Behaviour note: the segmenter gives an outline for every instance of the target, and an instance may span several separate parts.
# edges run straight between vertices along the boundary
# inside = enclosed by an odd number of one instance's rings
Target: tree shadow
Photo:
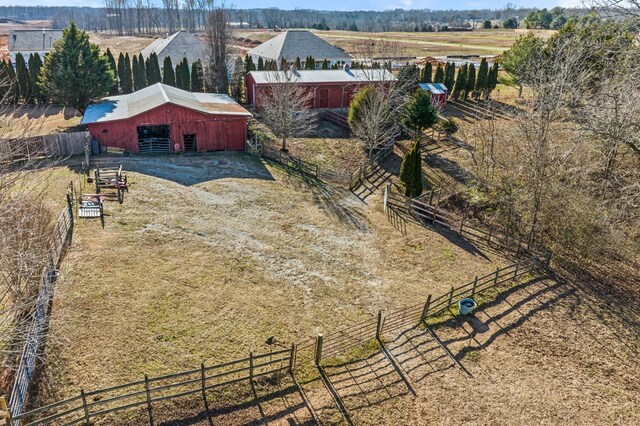
[[[460,165],[455,161],[436,154],[425,154],[423,157],[423,161],[431,168],[439,170],[452,178],[459,183],[467,185],[475,180],[473,174]]]

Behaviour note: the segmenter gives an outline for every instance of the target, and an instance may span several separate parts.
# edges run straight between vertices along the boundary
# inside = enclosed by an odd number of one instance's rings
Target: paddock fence
[[[73,198],[68,196],[67,204],[60,214],[56,222],[49,250],[48,264],[43,271],[40,290],[31,316],[30,323],[17,370],[14,377],[9,403],[9,411],[14,418],[22,413],[28,399],[29,389],[38,366],[38,357],[43,347],[48,321],[49,308],[53,294],[54,286],[58,276],[58,268],[62,260],[66,248],[70,242],[74,224],[73,209]],[[19,425],[19,421],[12,424]]]
[[[0,157],[5,161],[18,161],[31,160],[43,158],[62,158],[71,156],[84,154],[85,150],[85,146],[88,146],[90,141],[90,134],[86,131],[81,132],[74,132],[50,134],[42,136],[0,140]]]
[[[377,170],[383,160],[389,156],[392,152],[396,142],[392,140],[381,148],[362,165],[355,170],[351,175],[349,179],[349,190],[353,191],[359,187],[371,174]]]
[[[252,142],[249,138],[247,142],[247,152],[253,155],[259,156],[267,160],[276,162],[287,169],[295,171],[302,174],[319,178],[320,170],[318,164],[303,160],[292,155],[288,152],[283,151],[264,144],[258,141],[257,136]]]
[[[295,367],[296,357],[296,346],[292,344],[290,348],[280,349],[267,353],[256,354],[250,353],[248,357],[210,366],[201,365],[197,368],[173,374],[151,377],[145,375],[142,379],[98,390],[82,390],[76,395],[67,399],[37,408],[19,415],[13,415],[11,421],[14,426],[22,422],[23,426],[45,425],[54,422],[59,425],[90,424],[91,421],[109,414],[140,408],[146,411],[150,424],[154,425],[154,406],[164,401],[195,395],[202,397],[207,408],[208,404],[207,392],[219,388],[244,383],[253,386],[254,381],[266,376],[275,376],[292,373]]]

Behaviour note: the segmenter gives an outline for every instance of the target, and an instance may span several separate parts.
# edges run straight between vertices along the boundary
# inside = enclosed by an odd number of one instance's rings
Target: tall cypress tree
[[[116,77],[112,86],[109,90],[109,95],[113,96],[118,94],[118,78],[119,78],[117,65],[112,53],[108,47],[104,55],[107,59],[109,66],[113,73]]]
[[[427,62],[421,74],[421,82],[424,83],[431,83],[432,81],[432,64],[429,62]]]
[[[159,64],[157,54],[151,53],[147,60],[148,62],[146,66],[147,80],[147,85],[152,85],[158,83],[162,81],[161,73]]]
[[[129,91],[125,93],[131,93],[133,90],[133,76],[130,57],[128,53],[126,53],[124,58],[125,70],[125,78],[127,78],[126,85]]]
[[[118,70],[118,78],[120,86],[120,94],[126,94],[131,93],[132,89],[132,79],[131,74],[126,71],[131,68],[126,66],[126,59],[123,53],[120,53],[117,66]]]
[[[296,57],[295,64],[296,69],[301,69],[301,62],[300,57]]]
[[[137,55],[133,55],[132,66],[133,86],[133,90],[136,91],[141,89],[140,82],[140,76],[138,63],[138,59]]]
[[[4,59],[0,61],[0,81],[4,81],[8,79],[8,77],[6,67],[7,66],[5,61]],[[8,89],[6,85],[4,84],[0,84],[0,104],[3,104],[8,100],[4,98],[7,95]]]
[[[436,69],[433,81],[435,83],[443,83],[444,81],[444,72],[442,67],[439,63]]]
[[[27,103],[31,101],[31,82],[29,73],[26,64],[24,57],[20,52],[16,56],[16,73],[18,86],[19,96],[23,101]]]
[[[329,64],[327,60],[328,59],[324,59],[324,60],[321,67],[322,70],[326,70],[329,69]]]
[[[455,83],[455,63],[451,62],[452,63],[448,63],[449,66],[446,73],[445,74],[444,79],[444,83],[450,93]]]
[[[140,88],[143,88],[147,86],[147,77],[146,70],[145,61],[141,53],[140,53],[138,57],[138,61],[140,84]]]
[[[19,101],[20,96],[20,92],[18,84],[17,77],[14,67],[10,59],[8,59],[5,67],[8,80],[8,101],[16,105]]]
[[[467,79],[464,92],[464,99],[467,100],[469,95],[472,93],[475,87],[476,79],[476,71],[475,66],[472,62],[468,65],[467,72]]]
[[[244,78],[246,74],[244,69],[244,65],[242,59],[238,57],[234,65],[234,70],[230,86],[230,95],[238,102],[243,102],[244,84]]]
[[[171,58],[168,56],[164,58],[163,69],[162,83],[168,85],[176,87],[176,82],[174,70],[172,65]]]
[[[203,92],[204,86],[202,76],[203,78],[203,73],[202,66],[200,60],[196,60],[192,65],[191,70],[191,92]]]
[[[461,66],[457,74],[451,96],[454,100],[458,100],[464,92],[466,88],[467,74],[467,65],[465,64]]]
[[[37,102],[42,103],[46,102],[46,98],[44,97],[42,92],[39,86],[40,82],[40,77],[41,69],[43,64],[40,56],[37,52],[29,56],[29,73],[31,78],[32,86],[32,99]]]
[[[482,58],[480,64],[476,80],[475,88],[473,93],[474,99],[479,99],[483,95],[486,99],[486,94],[488,90],[489,75],[489,71],[488,64],[486,58]]]
[[[422,192],[422,162],[420,150],[420,142],[416,141],[410,151],[404,157],[401,165],[400,174],[400,180],[405,184],[405,195],[409,197],[418,197]]]
[[[256,71],[256,67],[252,58],[250,55],[246,55],[245,58],[245,68],[246,72]]]
[[[257,66],[257,70],[261,71],[264,70],[264,62],[262,57],[259,57]]]

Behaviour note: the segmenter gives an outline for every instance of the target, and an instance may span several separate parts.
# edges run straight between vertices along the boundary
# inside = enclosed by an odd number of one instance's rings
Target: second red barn
[[[301,70],[279,71],[253,71],[247,74],[246,79],[247,104],[260,108],[262,100],[268,95],[270,86],[287,82],[292,82],[306,88],[313,94],[309,107],[313,109],[328,109],[347,108],[354,94],[364,86],[375,83],[389,84],[396,79],[387,69],[351,69],[346,65],[343,69],[333,70]]]

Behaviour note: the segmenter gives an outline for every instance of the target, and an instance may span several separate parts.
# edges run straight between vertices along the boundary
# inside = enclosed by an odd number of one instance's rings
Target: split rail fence
[[[59,266],[67,246],[70,242],[74,224],[72,197],[67,197],[68,203],[61,213],[54,228],[54,232],[50,246],[48,264],[43,271],[41,287],[36,302],[23,348],[18,368],[15,375],[9,403],[9,410],[12,415],[18,415],[23,412],[28,397],[29,387],[37,367],[38,357],[43,346],[48,321],[49,307],[52,299],[54,286],[57,279]]]
[[[349,180],[349,190],[353,191],[359,187],[379,166],[381,162],[393,152],[393,148],[395,145],[395,141],[392,141],[377,151],[378,152],[368,159],[366,163],[361,166],[352,173]]]
[[[82,389],[76,396],[11,417],[12,424],[17,425],[21,421],[23,426],[45,425],[54,422],[59,425],[90,424],[91,420],[110,414],[140,407],[148,412],[149,424],[154,425],[154,405],[164,401],[194,395],[201,395],[208,411],[207,391],[240,383],[247,383],[252,386],[255,380],[261,377],[287,373],[292,374],[296,360],[296,346],[292,344],[291,347],[257,355],[250,353],[248,357],[210,366],[202,364],[198,368],[178,373],[152,377],[145,375],[143,379],[103,389],[86,391]]]
[[[317,164],[303,160],[293,156],[287,152],[267,146],[259,142],[256,137],[253,141],[249,140],[247,142],[247,151],[251,154],[260,156],[268,160],[274,161],[286,168],[298,171],[299,173],[309,175],[318,178],[320,172],[319,167]]]

